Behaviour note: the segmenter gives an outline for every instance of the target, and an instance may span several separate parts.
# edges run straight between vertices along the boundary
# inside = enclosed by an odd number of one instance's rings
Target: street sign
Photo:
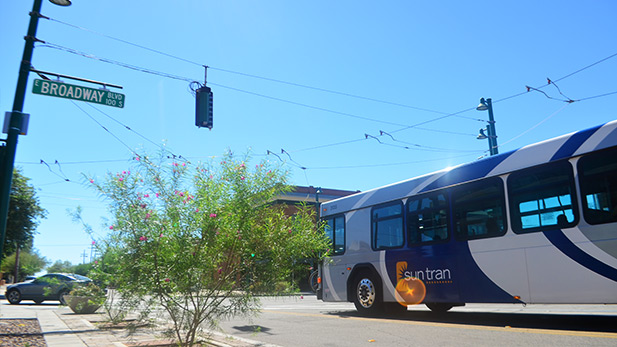
[[[95,103],[114,107],[123,108],[125,101],[125,96],[124,94],[112,92],[106,89],[97,89],[49,80],[35,79],[32,92],[35,94],[45,95]]]

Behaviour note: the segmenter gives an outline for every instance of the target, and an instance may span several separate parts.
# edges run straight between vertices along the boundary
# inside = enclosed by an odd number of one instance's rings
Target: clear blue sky
[[[48,216],[39,226],[34,246],[49,260],[67,260],[80,264],[84,250],[89,261],[91,241],[79,225],[73,224],[66,211],[80,205],[99,238],[105,234],[106,206],[84,182],[82,173],[97,176],[128,169],[132,149],[155,152],[163,142],[172,152],[197,162],[221,154],[228,148],[239,154],[251,150],[256,159],[262,159],[269,149],[290,163],[293,184],[352,190],[366,190],[469,161],[486,154],[489,142],[475,139],[479,129],[485,127],[488,113],[474,110],[481,97],[492,98],[500,153],[617,119],[617,1],[577,1],[349,1],[163,1],[73,0],[72,7],[58,7],[45,0],[41,12],[54,20],[40,19],[37,37],[49,43],[36,45],[32,64],[36,69],[123,85],[127,106],[122,109],[31,94],[35,74],[31,73],[23,112],[31,114],[28,135],[19,138],[16,162],[35,187]],[[0,108],[3,113],[12,108],[19,64],[22,55],[32,1],[0,0]],[[211,131],[194,127],[194,99],[185,80],[172,79],[69,53],[70,49],[123,64],[203,82],[205,65],[209,65],[208,84],[214,91],[214,127]],[[176,59],[105,37],[116,38],[184,59]],[[580,101],[566,103],[554,85],[546,85],[549,77],[567,98]],[[537,91],[526,92],[527,85],[540,89],[556,101]]]

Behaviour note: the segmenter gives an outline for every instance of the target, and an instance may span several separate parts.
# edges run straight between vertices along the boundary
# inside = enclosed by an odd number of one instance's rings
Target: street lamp
[[[1,140],[6,142],[0,174],[0,259],[2,258],[2,254],[5,237],[10,197],[12,179],[16,149],[19,135],[22,131],[24,124],[23,103],[24,105],[28,76],[30,71],[34,45],[36,38],[36,32],[42,4],[42,0],[34,0],[31,16],[27,33],[25,40],[25,44],[19,71],[18,79],[12,111],[7,113],[9,120],[9,125],[6,140]],[[70,6],[71,0],[50,0],[52,3],[63,6]]]
[[[498,154],[497,136],[496,134],[494,116],[493,118],[492,99],[490,98],[485,99],[481,97],[480,103],[475,110],[482,111],[488,110],[489,115],[489,119],[486,130],[487,134],[483,133],[485,129],[480,129],[480,133],[476,139],[488,139],[489,145],[489,151],[491,156],[497,154]]]

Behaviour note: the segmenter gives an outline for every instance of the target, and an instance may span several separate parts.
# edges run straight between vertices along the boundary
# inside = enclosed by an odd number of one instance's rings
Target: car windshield
[[[73,274],[73,275],[77,280],[84,281],[91,281],[91,279],[87,277],[77,274]]]

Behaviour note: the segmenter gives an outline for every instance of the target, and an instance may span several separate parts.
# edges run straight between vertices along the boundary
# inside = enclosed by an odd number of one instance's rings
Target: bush
[[[287,173],[282,166],[276,167],[265,160],[250,169],[247,164],[251,158],[236,159],[229,152],[217,163],[206,165],[192,163],[162,155],[156,161],[146,156],[137,156],[131,169],[114,174],[110,173],[100,183],[93,178],[87,179],[99,193],[110,201],[110,210],[114,219],[109,227],[110,235],[105,245],[113,254],[113,266],[108,266],[106,271],[122,295],[154,298],[165,310],[173,323],[172,333],[181,345],[194,345],[203,326],[214,327],[220,319],[228,316],[252,313],[258,304],[256,294],[264,292],[288,291],[293,273],[301,264],[296,259],[318,258],[328,247],[328,240],[315,222],[314,208],[299,208],[295,216],[286,216],[283,207],[269,204],[274,198],[290,189],[286,184]],[[104,262],[94,267],[106,267]]]

